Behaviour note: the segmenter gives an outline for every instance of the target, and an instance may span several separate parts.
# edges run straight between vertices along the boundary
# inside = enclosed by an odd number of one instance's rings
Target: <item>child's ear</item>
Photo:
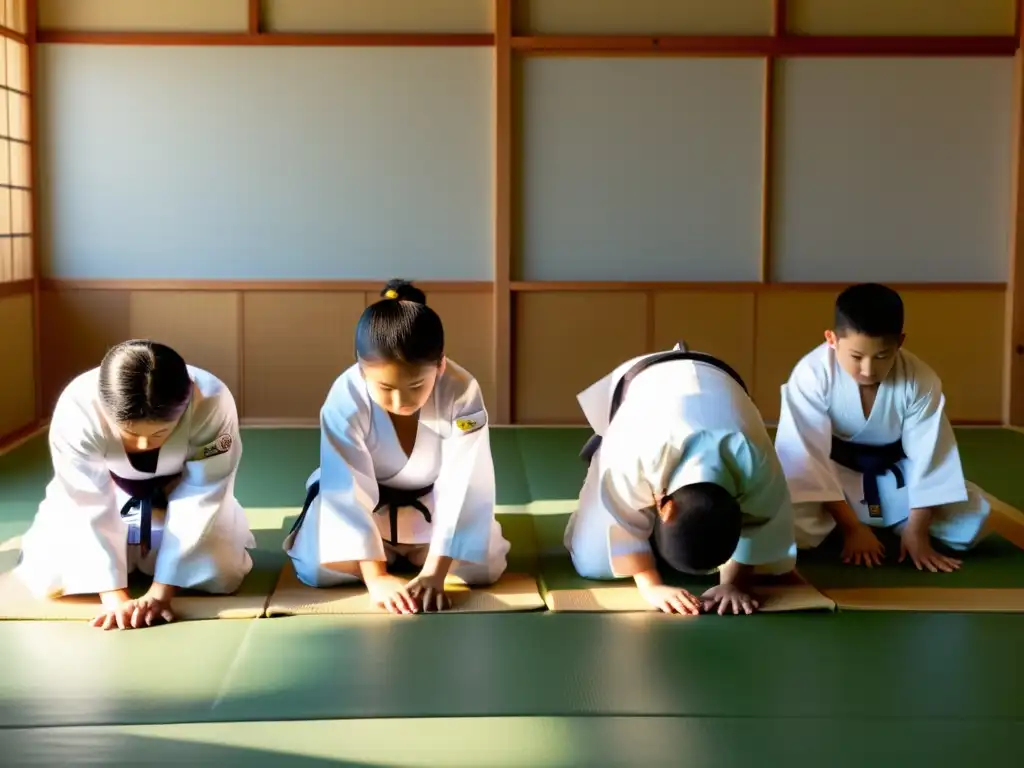
[[[443,356],[438,366],[438,377],[444,374],[446,367],[447,360],[446,356]]]
[[[831,330],[824,330],[824,337],[826,341],[831,348],[835,349],[838,342],[838,339],[835,333]]]
[[[902,347],[905,341],[906,335],[905,333],[901,333],[899,338],[898,345],[897,344],[898,348]]]

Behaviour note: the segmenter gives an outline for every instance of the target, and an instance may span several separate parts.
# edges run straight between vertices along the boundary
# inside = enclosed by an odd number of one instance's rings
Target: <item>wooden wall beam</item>
[[[259,35],[262,31],[262,0],[249,0],[248,5],[248,31],[249,35]]]
[[[27,43],[28,47],[26,81],[30,93],[29,104],[29,201],[31,229],[31,247],[33,310],[33,355],[35,394],[35,419],[38,424],[44,417],[44,372],[42,357],[42,308],[41,292],[42,278],[39,203],[39,179],[41,175],[38,148],[40,101],[37,97],[38,87],[37,45],[36,40],[38,33],[38,0],[27,0]]]
[[[563,54],[616,55],[625,53],[635,55],[780,57],[821,56],[1013,56],[1018,46],[1018,39],[1013,36],[805,36],[801,35],[713,36],[682,36],[593,35],[573,36],[544,35],[513,37],[513,48],[524,53],[543,54]]]
[[[1021,284],[1024,279],[1024,50],[1018,48],[1015,61],[1014,94],[1014,160],[1012,166],[1011,218],[1012,223],[1005,314],[1005,348],[1003,394],[1003,418],[1006,425],[1024,428],[1024,288]],[[1020,35],[1024,14],[1024,0],[1017,3],[1017,28]]]
[[[512,111],[513,107],[512,84],[512,55],[513,15],[512,0],[495,0],[495,39],[494,60],[495,79],[494,96],[495,100],[494,239],[494,298],[493,302],[494,358],[493,368],[496,384],[495,423],[510,425],[513,421],[514,380],[512,346],[513,327],[511,285],[512,276]]]
[[[852,284],[847,282],[765,283],[758,282],[642,281],[513,281],[510,287],[512,292],[612,292],[683,291],[765,293],[840,291]],[[983,291],[1002,292],[1007,290],[1007,284],[1002,282],[985,282],[979,283],[955,282],[901,283],[886,282],[886,284],[898,291],[974,292]]]
[[[43,30],[38,33],[38,42],[46,44],[80,44],[150,46],[280,46],[303,47],[485,47],[494,45],[494,34],[448,33],[268,33],[252,34],[248,32],[229,33],[167,32],[102,32],[55,30]]]
[[[248,292],[271,291],[301,291],[332,292],[357,291],[378,293],[388,279],[372,280],[245,280],[139,279],[81,279],[45,278],[41,283],[44,290],[210,291],[244,291]],[[492,290],[492,281],[446,281],[416,280],[411,277],[424,292],[487,292]]]
[[[0,282],[0,298],[19,295],[23,295],[29,293],[34,293],[36,280],[34,279]]]

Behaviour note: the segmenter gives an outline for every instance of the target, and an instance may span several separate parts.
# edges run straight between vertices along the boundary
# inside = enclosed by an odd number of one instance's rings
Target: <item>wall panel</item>
[[[44,275],[51,277],[105,279],[388,279],[400,273],[418,279],[484,280],[492,278],[493,226],[492,52],[485,48],[138,47],[53,44],[40,46],[42,132],[39,151],[47,182],[40,191]]]
[[[524,61],[522,92],[521,280],[758,280],[760,260],[763,62],[751,59],[641,59],[575,58],[533,58]]]
[[[930,291],[902,291],[906,314],[906,347],[924,360],[941,378],[949,412],[953,418],[966,421],[1000,421],[1002,408],[1002,377],[1005,335],[1003,316],[1005,292],[983,290],[950,292]]]
[[[756,353],[753,330],[755,323],[755,295],[750,292],[705,292],[691,291],[653,291],[653,345],[655,350],[671,349],[677,342],[685,341],[691,350],[703,352],[717,356],[736,370],[749,388],[753,388]]]
[[[249,419],[316,421],[327,393],[337,376],[354,361],[353,346],[353,329],[366,304],[364,292],[274,292],[244,293],[244,415]]]
[[[778,281],[1004,282],[1008,277],[1007,255],[1010,229],[1011,93],[1012,59],[826,59],[806,58],[781,62],[777,78],[773,278]]]
[[[488,292],[477,293],[432,291],[427,296],[428,303],[441,317],[445,327],[447,355],[474,375],[481,387],[487,409],[493,421],[497,408],[493,350],[494,328],[493,296]]]
[[[438,33],[491,33],[494,27],[493,0],[329,0],[263,0],[264,29],[271,32],[379,32]]]
[[[771,0],[670,0],[518,0],[516,4],[516,34],[557,34],[562,35],[585,34],[685,34],[700,35],[723,34],[767,34],[770,30],[772,14]]]
[[[54,29],[84,31],[229,32],[238,32],[247,30],[248,14],[248,0],[39,0],[39,29]]]
[[[630,357],[647,352],[647,296],[641,292],[522,293],[515,297],[515,418],[518,423],[585,423],[576,399],[576,395]]]
[[[1012,35],[1014,31],[1014,17],[1016,0],[788,0],[789,31],[801,34],[832,35]]]
[[[110,347],[131,337],[130,306],[129,292],[112,290],[44,290],[41,295],[41,338],[44,415],[50,414],[63,388],[77,375],[98,366]]]
[[[131,291],[129,300],[130,331],[132,338],[147,338],[173,347],[188,363],[209,371],[221,379],[234,393],[237,406],[240,378],[239,363],[241,298],[238,292],[173,291]]]
[[[0,437],[32,424],[36,417],[36,394],[34,364],[34,342],[33,299],[31,294],[0,297],[0,359],[3,365],[3,393],[0,397]]]

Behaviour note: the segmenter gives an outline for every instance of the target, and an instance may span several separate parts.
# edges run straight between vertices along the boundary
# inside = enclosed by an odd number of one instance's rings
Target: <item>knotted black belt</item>
[[[388,509],[390,533],[389,542],[393,546],[397,545],[398,511],[404,507],[411,507],[420,512],[428,523],[433,521],[430,510],[420,501],[433,490],[433,484],[417,489],[400,489],[378,484],[378,503],[374,510],[374,514],[386,507]],[[320,481],[316,480],[310,486],[302,510],[292,527],[291,533],[296,533],[301,526],[312,502],[320,494]]]
[[[863,475],[863,501],[868,507],[870,516],[874,518],[882,517],[878,484],[878,478],[890,472],[894,475],[898,488],[904,488],[905,479],[898,463],[906,457],[901,440],[882,445],[869,445],[845,441],[833,435],[830,459],[838,464]]]
[[[140,509],[140,542],[144,555],[152,549],[152,514],[154,509],[167,509],[168,503],[166,489],[169,484],[181,477],[181,472],[175,475],[142,479],[127,479],[111,473],[112,480],[130,497],[120,510],[120,517],[125,518],[129,517],[133,509]]]
[[[648,356],[638,361],[626,372],[618,382],[612,396],[610,408],[609,423],[613,420],[625,396],[630,383],[641,373],[656,364],[675,361],[688,361],[704,363],[716,368],[728,375],[748,394],[747,387],[737,372],[726,363],[711,355],[690,351],[684,341],[680,343],[677,349]],[[587,441],[579,455],[589,465],[603,438],[595,433]]]

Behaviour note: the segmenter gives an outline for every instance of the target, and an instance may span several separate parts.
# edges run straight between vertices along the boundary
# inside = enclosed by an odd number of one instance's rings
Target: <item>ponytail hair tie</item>
[[[388,289],[384,295],[386,298],[393,299],[399,299],[399,293],[393,289]]]

